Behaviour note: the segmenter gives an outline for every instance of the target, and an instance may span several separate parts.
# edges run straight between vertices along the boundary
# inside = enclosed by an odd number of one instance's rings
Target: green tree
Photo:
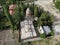
[[[14,23],[12,18],[10,14],[9,16],[8,7],[7,5],[3,5],[4,11],[5,14],[7,18],[11,24],[11,27],[14,32]]]
[[[12,16],[10,15],[8,10],[9,10],[9,3],[12,4],[16,3],[18,0],[1,0],[0,3],[4,10],[4,13],[8,20],[8,19],[11,25],[11,27],[14,33],[15,28],[16,25],[15,24],[16,24],[16,20],[13,20]],[[16,16],[18,12],[17,11],[14,18],[18,17]],[[8,4],[7,1],[9,2]],[[3,2],[1,3],[1,2]],[[18,16],[19,17],[19,16]]]
[[[21,21],[23,20],[25,15],[24,9],[24,5],[21,1],[20,3],[20,9]]]

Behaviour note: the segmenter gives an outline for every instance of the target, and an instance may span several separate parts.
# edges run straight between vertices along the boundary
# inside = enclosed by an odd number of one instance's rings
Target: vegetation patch
[[[54,2],[56,8],[59,9],[60,12],[60,0],[56,0],[56,2]]]

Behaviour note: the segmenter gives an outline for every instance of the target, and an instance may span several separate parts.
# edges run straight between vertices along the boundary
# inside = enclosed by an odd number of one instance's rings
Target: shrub
[[[60,10],[60,0],[56,0],[55,4],[54,2],[56,8]]]
[[[46,35],[44,34],[40,34],[41,39],[42,38],[46,38]]]
[[[53,21],[53,16],[51,15],[47,12],[42,12],[42,13],[38,20],[38,26],[43,25],[48,25],[48,26],[52,25]]]

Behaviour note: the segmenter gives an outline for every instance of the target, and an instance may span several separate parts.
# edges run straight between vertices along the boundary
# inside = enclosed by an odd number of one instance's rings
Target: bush
[[[56,8],[60,10],[60,0],[56,0],[55,5]]]
[[[54,35],[54,31],[52,29],[50,33],[53,37]]]
[[[9,23],[6,17],[3,12],[0,12],[0,29],[2,29],[6,26],[9,26],[5,24]]]
[[[2,15],[1,17],[3,18],[0,18],[0,29],[5,29],[3,28],[9,26],[8,22],[9,23],[7,19],[7,18]]]
[[[42,12],[41,16],[38,18],[38,26],[43,25],[41,26],[45,25],[49,25],[48,26],[52,25],[53,21],[53,16],[51,15],[47,12]]]
[[[40,34],[41,39],[42,38],[46,38],[46,35],[44,34]]]

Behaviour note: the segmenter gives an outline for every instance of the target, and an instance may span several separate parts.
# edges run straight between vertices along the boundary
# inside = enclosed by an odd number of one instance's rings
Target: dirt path
[[[39,0],[35,2],[36,5],[41,6],[44,10],[49,12],[57,18],[59,18],[60,20],[60,13],[58,9],[56,9],[52,1],[53,0]]]

